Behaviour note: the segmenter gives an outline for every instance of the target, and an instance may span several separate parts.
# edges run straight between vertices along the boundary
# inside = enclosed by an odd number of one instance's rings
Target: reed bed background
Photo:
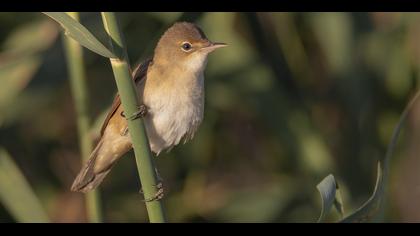
[[[420,61],[419,32],[420,14],[414,13],[117,13],[131,66],[150,56],[159,36],[175,21],[186,20],[198,23],[210,39],[228,43],[229,47],[210,56],[206,76],[206,108],[204,121],[193,141],[162,154],[155,161],[164,180],[166,195],[163,201],[169,222],[317,222],[323,205],[316,185],[331,173],[338,184],[345,217],[353,212],[369,198],[375,186],[378,160],[383,160],[400,116],[418,88]],[[114,75],[109,59],[85,49],[80,61],[86,77],[81,80],[86,94],[81,109],[74,94],[75,86],[70,71],[67,38],[58,24],[42,13],[0,13],[0,222],[148,222],[149,218],[139,190],[140,185],[133,151],[117,164],[100,189],[97,210],[86,210],[85,195],[68,191],[89,145],[81,149],[81,139],[89,133],[93,142],[116,91]],[[419,181],[419,136],[420,104],[414,103],[407,117],[389,163],[389,173],[384,194],[384,208],[375,214],[378,221],[420,222]],[[79,21],[107,47],[108,38],[99,13],[82,13]],[[337,210],[333,209],[327,213],[323,221],[334,222],[341,218]],[[77,120],[80,109],[84,110],[86,121]],[[96,217],[86,213],[100,211]]]

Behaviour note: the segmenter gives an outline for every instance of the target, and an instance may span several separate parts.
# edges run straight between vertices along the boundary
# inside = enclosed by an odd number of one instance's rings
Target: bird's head
[[[224,43],[215,43],[211,42],[197,25],[185,22],[179,22],[170,27],[163,35],[160,39],[155,49],[153,62],[156,63],[181,67],[185,68],[187,70],[191,70],[196,71],[204,69],[207,59],[208,54],[218,48],[228,46]]]

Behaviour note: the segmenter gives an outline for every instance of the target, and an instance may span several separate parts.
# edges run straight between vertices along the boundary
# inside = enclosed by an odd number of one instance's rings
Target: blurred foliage
[[[419,13],[119,13],[127,44],[129,57],[133,65],[151,55],[159,36],[176,20],[196,21],[211,40],[229,43],[229,47],[210,56],[206,73],[206,109],[203,123],[192,141],[158,157],[157,162],[166,187],[166,205],[169,221],[176,222],[315,222],[319,216],[322,203],[315,187],[326,176],[332,173],[339,184],[346,213],[353,211],[369,198],[376,179],[376,163],[383,158],[399,116],[418,85],[420,58],[420,32],[418,25],[420,17]],[[0,13],[0,145],[8,151],[25,176],[53,222],[81,222],[86,220],[83,195],[69,192],[70,185],[80,166],[74,105],[71,96],[63,50],[59,37],[60,28],[44,15],[37,13]],[[408,115],[408,121],[390,164],[389,183],[383,216],[384,221],[420,222],[419,179],[418,141],[420,137],[420,109],[418,103]],[[144,205],[140,203],[139,185],[133,156],[130,152],[114,168],[101,187],[105,222],[142,222],[148,220]],[[116,90],[111,69],[107,59],[86,50],[85,58],[92,110],[90,115],[94,120],[92,137],[97,136],[101,122]],[[81,13],[81,22],[102,42],[106,41],[99,13]],[[4,203],[0,203],[0,222],[16,221]],[[326,216],[326,221],[337,221],[341,215],[333,211]]]
[[[0,148],[0,199],[7,209],[13,214],[15,219],[20,222],[50,222],[38,199],[33,192],[18,168],[5,150]]]

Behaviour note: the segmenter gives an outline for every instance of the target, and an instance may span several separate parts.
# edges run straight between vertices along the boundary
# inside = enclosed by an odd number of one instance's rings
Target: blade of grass
[[[110,59],[122,105],[126,114],[134,114],[138,108],[138,97],[134,82],[130,70],[128,58],[123,38],[116,15],[111,12],[103,12],[101,13],[104,26],[110,38],[113,53],[119,57]],[[142,119],[136,119],[134,120],[128,119],[128,127],[131,138],[141,183],[145,199],[150,199],[154,197],[158,190],[157,185],[158,183],[156,174],[154,161],[150,151],[149,143],[147,138]],[[150,222],[165,222],[165,216],[161,198],[160,200],[146,201],[146,206]]]
[[[340,222],[360,222],[370,220],[381,208],[386,190],[386,185],[388,181],[389,165],[390,159],[394,152],[395,147],[397,143],[399,134],[402,128],[408,114],[411,109],[420,96],[420,91],[417,91],[414,97],[413,97],[405,108],[393,132],[390,143],[388,146],[386,154],[384,160],[378,162],[377,173],[377,178],[375,188],[373,193],[369,199],[359,208],[353,213],[345,218]]]
[[[89,158],[92,148],[92,141],[90,136],[89,99],[85,73],[82,46],[70,37],[63,37],[69,75],[72,95],[76,111],[79,140],[79,144],[83,163],[85,163]],[[98,223],[102,221],[100,202],[100,197],[97,189],[86,194],[87,217],[90,222]],[[71,17],[78,21],[80,15],[76,12],[72,12],[68,13]]]
[[[65,30],[65,34],[75,40],[83,46],[96,53],[105,57],[111,58],[115,58],[115,55],[107,48],[88,30],[82,25],[67,14],[63,12],[42,12],[60,24]]]
[[[321,214],[318,220],[318,223],[322,221],[330,210],[333,205],[335,206],[337,210],[342,216],[343,212],[343,208],[342,203],[341,196],[339,193],[339,189],[334,177],[331,173],[321,181],[317,186],[317,188],[320,194],[322,202]]]
[[[40,202],[16,164],[8,153],[4,149],[0,147],[0,200],[7,210],[18,222],[34,222],[45,223],[50,221]]]
[[[367,221],[373,217],[375,213],[379,210],[384,192],[384,184],[385,186],[384,177],[384,168],[382,163],[378,161],[377,172],[377,177],[374,191],[370,198],[359,208],[354,212],[339,222],[347,223],[362,222]]]

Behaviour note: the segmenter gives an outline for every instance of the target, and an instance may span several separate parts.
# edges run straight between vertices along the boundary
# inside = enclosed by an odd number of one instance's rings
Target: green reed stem
[[[76,111],[79,142],[81,152],[82,160],[85,163],[89,158],[92,148],[92,141],[89,130],[90,130],[90,120],[88,112],[89,110],[89,99],[85,73],[82,47],[70,37],[63,37],[65,51],[70,79],[71,90]],[[102,221],[100,202],[100,197],[97,189],[86,194],[87,217],[89,222],[98,223]],[[79,21],[79,14],[76,12],[69,12],[68,14],[75,19]]]
[[[104,26],[109,36],[113,53],[118,57],[110,59],[122,105],[127,116],[128,117],[137,111],[139,103],[136,88],[132,77],[125,45],[116,14],[111,12],[103,12],[101,13]],[[128,119],[128,127],[132,142],[141,184],[145,199],[150,199],[154,197],[158,190],[157,186],[158,182],[155,170],[155,166],[149,145],[142,119],[138,119],[132,120]],[[146,202],[146,206],[150,223],[166,222],[162,201],[157,199],[154,201]]]

